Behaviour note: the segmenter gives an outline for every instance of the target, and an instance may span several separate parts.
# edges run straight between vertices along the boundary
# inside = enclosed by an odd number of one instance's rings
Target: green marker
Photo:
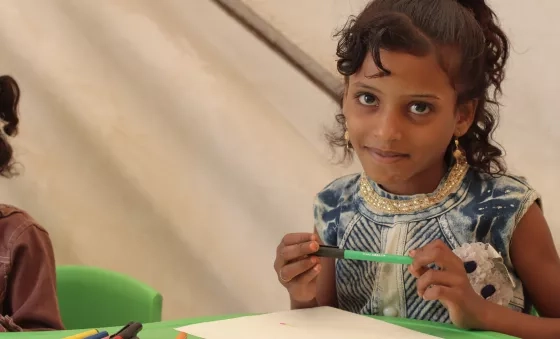
[[[329,257],[339,259],[370,261],[388,263],[406,265],[410,265],[413,261],[412,257],[408,256],[399,255],[391,254],[385,254],[366,252],[357,251],[351,250],[344,250],[334,246],[329,246],[321,245],[318,251],[311,255],[322,257]]]

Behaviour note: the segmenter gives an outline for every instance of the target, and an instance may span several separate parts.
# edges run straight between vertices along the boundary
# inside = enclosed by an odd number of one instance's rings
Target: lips
[[[384,150],[376,148],[370,147],[365,147],[365,148],[375,161],[388,164],[398,162],[406,159],[410,157],[408,154],[398,152],[390,150]]]

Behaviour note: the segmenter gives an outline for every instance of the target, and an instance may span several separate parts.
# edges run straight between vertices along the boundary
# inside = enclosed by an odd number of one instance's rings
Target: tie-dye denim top
[[[417,212],[393,214],[378,212],[370,208],[360,192],[360,174],[351,175],[340,178],[331,183],[316,196],[314,207],[315,227],[323,243],[345,249],[405,255],[411,250],[421,247],[439,238],[453,250],[466,243],[482,242],[490,244],[503,258],[503,262],[510,272],[515,286],[509,308],[528,313],[529,303],[525,298],[522,285],[513,268],[509,253],[510,242],[514,229],[529,207],[536,202],[540,205],[540,196],[520,177],[505,175],[496,177],[469,170],[458,187],[439,203]],[[397,316],[415,319],[442,322],[451,322],[447,310],[437,301],[426,301],[417,294],[415,280],[405,265],[399,265],[348,260],[336,260],[336,288],[339,308],[362,314]],[[371,180],[367,179],[378,195],[394,200],[406,200],[414,197],[392,195]]]

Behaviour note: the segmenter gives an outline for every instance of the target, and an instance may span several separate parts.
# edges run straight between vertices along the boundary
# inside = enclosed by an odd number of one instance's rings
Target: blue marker
[[[89,336],[83,339],[102,339],[108,337],[109,335],[107,331],[103,331],[96,334]]]

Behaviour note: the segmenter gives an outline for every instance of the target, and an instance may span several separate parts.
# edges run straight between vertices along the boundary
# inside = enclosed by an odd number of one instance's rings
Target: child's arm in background
[[[57,330],[64,329],[60,316],[56,291],[56,279],[54,255],[52,245],[48,234],[45,230],[34,224],[29,223],[20,225],[12,235],[9,242],[10,252],[10,265],[7,276],[5,296],[2,310],[11,317],[16,325],[20,326],[24,331],[49,330]]]
[[[511,259],[517,273],[523,283],[528,297],[534,304],[541,318],[519,313],[494,304],[490,305],[485,312],[485,322],[488,330],[504,333],[527,339],[534,338],[544,339],[549,338],[560,338],[560,260],[548,225],[540,208],[534,203],[521,220],[513,234],[510,250]]]

